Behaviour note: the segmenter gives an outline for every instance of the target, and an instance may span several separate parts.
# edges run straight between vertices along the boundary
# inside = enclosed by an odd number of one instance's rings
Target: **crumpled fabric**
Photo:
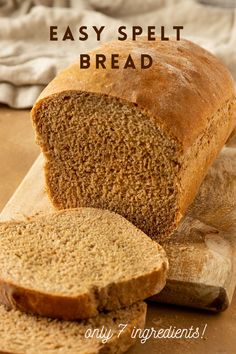
[[[31,107],[42,90],[57,73],[77,59],[80,53],[84,53],[106,41],[117,38],[117,28],[122,25],[126,25],[129,34],[132,25],[141,25],[145,31],[148,25],[156,26],[157,35],[160,34],[160,25],[166,26],[167,35],[176,35],[172,28],[173,25],[183,25],[185,29],[181,32],[184,37],[194,41],[212,52],[224,61],[236,80],[236,8],[228,7],[208,6],[203,4],[206,0],[202,1],[188,0],[118,0],[114,1],[102,0],[0,0],[0,102],[15,108],[27,108]],[[58,38],[62,37],[68,24],[75,35],[75,41],[49,41],[49,27],[53,25],[58,25]],[[80,41],[76,35],[78,27],[86,24],[90,38],[86,41]],[[105,25],[106,27],[102,34],[101,42],[97,42],[95,34],[92,28],[93,25],[100,26]]]

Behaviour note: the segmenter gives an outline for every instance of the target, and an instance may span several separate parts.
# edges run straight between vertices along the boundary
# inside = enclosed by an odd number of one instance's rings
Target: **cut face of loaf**
[[[127,308],[100,315],[87,320],[76,322],[71,322],[48,319],[25,314],[15,310],[8,311],[0,304],[0,353],[23,354],[74,354],[123,353],[128,350],[128,348],[134,344],[135,339],[131,337],[131,333],[134,328],[144,328],[146,313],[146,303],[137,303]],[[112,334],[111,339],[106,342],[102,343],[102,339],[85,337],[86,333],[94,331],[98,333],[108,334]],[[119,324],[127,324],[123,332],[119,334],[122,328]]]
[[[10,307],[24,311],[54,318],[71,319],[69,320],[87,318],[97,315],[98,311],[118,309],[144,299],[159,292],[165,285],[168,264],[164,249],[120,215],[104,210],[88,208],[81,208],[73,210],[67,210],[39,217],[26,222],[4,222],[0,224],[0,301]]]
[[[175,221],[177,206],[176,175],[178,171],[178,164],[176,146],[174,140],[169,138],[146,114],[133,105],[115,98],[91,93],[79,93],[71,91],[49,99],[41,107],[43,125],[38,126],[38,131],[44,142],[47,142],[47,152],[46,177],[51,197],[55,205],[60,208],[68,208],[80,205],[113,210],[126,217],[141,229],[153,235],[167,229]]]
[[[173,230],[196,194],[209,166],[227,139],[235,122],[235,100],[233,82],[229,73],[222,63],[205,50],[188,41],[183,41],[149,42],[144,38],[136,42],[129,41],[108,43],[93,51],[91,55],[101,52],[108,56],[113,52],[120,52],[121,63],[131,51],[133,57],[139,56],[141,52],[150,54],[153,58],[153,66],[148,69],[80,69],[77,62],[59,74],[42,93],[32,111],[32,117],[38,142],[42,149],[46,158],[45,168],[47,189],[54,205],[59,209],[86,206],[108,209],[119,213],[153,238],[169,235]]]

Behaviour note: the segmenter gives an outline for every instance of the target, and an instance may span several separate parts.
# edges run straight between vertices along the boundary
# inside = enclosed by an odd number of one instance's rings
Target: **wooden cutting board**
[[[219,311],[226,309],[231,302],[236,283],[236,237],[235,233],[236,227],[236,148],[224,148],[207,175],[193,204],[176,232],[169,241],[163,244],[169,258],[170,268],[166,286],[160,294],[151,299],[155,301],[177,304]],[[36,214],[41,214],[53,210],[44,188],[43,163],[43,157],[40,155],[16,191],[3,210],[0,216],[0,220],[21,220]]]

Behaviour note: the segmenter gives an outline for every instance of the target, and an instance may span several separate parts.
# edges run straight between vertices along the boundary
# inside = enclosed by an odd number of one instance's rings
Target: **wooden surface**
[[[236,148],[224,148],[210,169],[203,183],[190,211],[180,224],[175,234],[163,244],[168,256],[170,267],[166,286],[162,292],[151,299],[155,301],[208,309],[216,311],[223,311],[230,305],[236,282],[236,244],[235,239],[236,225]],[[37,214],[42,214],[53,210],[44,188],[44,177],[43,170],[44,160],[42,155],[40,155],[2,211],[0,216],[0,220],[23,220],[28,217]]]
[[[156,304],[150,304],[148,314],[147,327],[159,327],[166,328],[171,325],[181,328],[188,328],[192,325],[201,328],[207,323],[207,328],[204,337],[199,339],[168,339],[164,340],[152,339],[148,340],[145,345],[139,344],[129,352],[134,354],[149,353],[203,353],[222,353],[230,354],[235,352],[236,342],[236,312],[235,308],[236,302],[234,297],[231,307],[222,314],[214,314],[207,312],[172,306]],[[1,202],[1,206],[3,206],[10,194],[14,192],[16,186],[20,181],[21,177],[26,173],[28,167],[34,160],[38,152],[37,148],[33,142],[33,134],[31,130],[31,125],[28,117],[28,113],[24,111],[15,111],[2,108],[0,111],[0,119],[1,149],[0,160],[2,168],[0,170]],[[42,196],[38,195],[38,199],[42,200]],[[23,191],[23,196],[28,197]],[[36,175],[35,179],[40,180]]]
[[[230,305],[236,284],[236,147],[224,147],[219,155],[209,170],[192,205],[175,233],[168,242],[163,244],[169,257],[170,265],[170,269],[168,277],[167,285],[160,295],[156,296],[156,299],[171,303],[200,307],[219,311],[224,310]]]

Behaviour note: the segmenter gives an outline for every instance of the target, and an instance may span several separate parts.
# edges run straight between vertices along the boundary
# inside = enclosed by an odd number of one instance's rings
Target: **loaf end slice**
[[[168,262],[164,250],[156,243],[120,215],[105,210],[89,208],[80,208],[78,209],[70,209],[35,218],[25,222],[5,222],[0,224],[0,301],[9,307],[24,311],[54,318],[71,319],[81,319],[95,316],[101,311],[122,308],[159,292],[165,285]]]
[[[146,314],[146,304],[142,302],[131,305],[127,308],[110,312],[106,314],[102,313],[91,319],[80,321],[64,321],[46,318],[25,314],[17,310],[11,310],[7,311],[4,306],[0,305],[0,352],[5,354],[20,354],[24,353],[31,354],[57,354],[61,353],[66,354],[87,354],[110,353],[118,354],[127,351],[135,342],[135,338],[131,337],[132,331],[136,328],[144,329]],[[95,337],[96,333],[108,335],[112,337],[106,342],[105,337],[99,339]],[[88,337],[90,333],[95,333],[93,338]]]

